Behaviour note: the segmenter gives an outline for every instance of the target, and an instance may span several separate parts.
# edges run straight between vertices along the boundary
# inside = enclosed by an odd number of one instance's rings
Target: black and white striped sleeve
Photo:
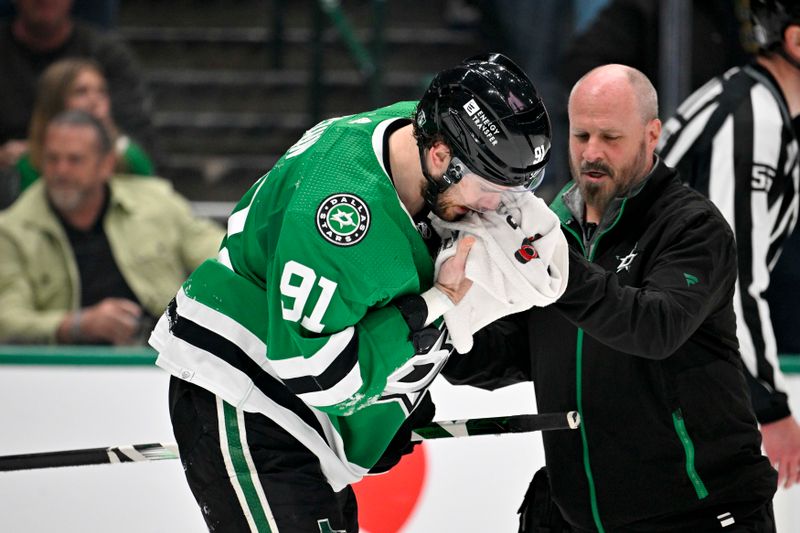
[[[763,296],[769,285],[771,271],[777,262],[783,242],[795,225],[798,208],[797,185],[798,179],[797,146],[782,97],[768,79],[753,70],[735,69],[708,83],[683,103],[677,115],[666,123],[659,147],[660,154],[667,165],[677,168],[684,180],[710,198],[734,230],[738,253],[738,276],[734,300],[740,350],[747,370],[755,411],[760,422],[770,422],[790,415],[784,379],[779,367],[777,349],[767,303]]]

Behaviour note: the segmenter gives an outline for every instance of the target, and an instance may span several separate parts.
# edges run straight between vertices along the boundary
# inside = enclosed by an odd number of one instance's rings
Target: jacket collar
[[[25,223],[51,233],[62,233],[63,229],[56,213],[48,200],[43,180],[39,178],[17,201],[20,214]],[[119,178],[113,177],[108,181],[110,197],[106,214],[119,210],[130,213],[136,212],[137,204],[120,192]]]
[[[626,197],[617,197],[611,202],[593,236],[598,236],[615,224],[623,208],[628,216],[640,215],[650,207],[663,189],[671,179],[675,179],[676,171],[664,164],[660,157],[654,154],[655,163],[650,173]],[[585,204],[576,182],[572,180],[566,184],[556,196],[550,207],[557,214],[563,225],[571,225],[574,230],[580,228],[584,220],[584,212]]]

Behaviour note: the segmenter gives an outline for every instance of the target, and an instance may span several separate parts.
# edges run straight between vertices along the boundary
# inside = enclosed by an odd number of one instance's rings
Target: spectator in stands
[[[223,234],[222,228],[192,216],[187,202],[173,191],[168,183],[158,178],[140,179],[112,176],[115,158],[111,139],[100,121],[84,111],[70,110],[57,115],[47,126],[43,147],[43,178],[32,185],[11,207],[0,214],[0,342],[129,344],[141,340],[139,334],[149,331],[151,318],[159,315],[188,273],[206,259],[215,255]]]
[[[16,0],[16,17],[12,21],[0,24],[0,112],[0,170],[10,168],[26,150],[24,143],[33,108],[36,81],[46,67],[57,60],[69,57],[90,57],[99,63],[108,81],[114,105],[114,119],[121,129],[143,144],[152,155],[154,148],[151,119],[142,75],[131,51],[125,44],[108,34],[75,20],[70,16],[71,0],[52,0],[45,2],[34,0]]]
[[[661,131],[656,91],[643,73],[622,65],[606,65],[590,71],[574,86],[568,102],[570,163],[573,178],[552,203],[570,247],[569,282],[559,301],[489,325],[477,335],[471,353],[451,356],[443,373],[452,382],[492,388],[533,378],[540,412],[581,411],[581,431],[553,431],[543,434],[547,478],[537,474],[521,510],[521,532],[657,531],[710,532],[735,524],[729,531],[775,532],[771,502],[778,477],[760,450],[761,439],[750,405],[737,342],[733,300],[737,261],[734,235],[711,201],[680,183],[677,173],[653,153]]]
[[[42,151],[46,127],[52,118],[66,109],[79,109],[89,113],[102,122],[111,136],[116,156],[115,173],[152,176],[154,172],[152,161],[141,147],[128,136],[121,132],[114,122],[111,113],[111,104],[106,81],[98,64],[91,59],[72,58],[59,61],[49,66],[43,73],[39,80],[35,105],[31,122],[28,144],[29,151],[19,159],[16,166],[20,179],[20,190],[24,190],[40,176]]]
[[[735,297],[739,346],[750,373],[750,390],[754,408],[761,427],[765,451],[779,471],[779,481],[787,487],[800,482],[800,427],[790,411],[785,380],[780,369],[770,313],[764,294],[770,286],[772,270],[798,218],[800,167],[798,161],[798,140],[792,118],[800,115],[800,0],[753,0],[754,32],[760,47],[759,55],[752,64],[729,70],[725,75],[712,80],[686,99],[675,116],[666,123],[659,150],[666,163],[678,169],[683,180],[707,196],[717,205],[735,232],[738,251],[738,280]],[[777,313],[789,311],[795,336],[798,330],[797,293],[800,283],[795,262],[788,273],[795,285],[774,296],[782,305],[774,309]]]

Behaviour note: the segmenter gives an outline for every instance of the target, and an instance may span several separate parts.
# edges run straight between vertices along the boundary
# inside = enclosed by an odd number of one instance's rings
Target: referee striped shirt
[[[778,260],[784,240],[793,230],[798,217],[798,142],[785,99],[776,81],[766,69],[757,64],[734,68],[705,84],[682,103],[675,116],[665,123],[658,150],[666,164],[677,169],[684,181],[710,198],[720,210],[734,231],[738,250],[738,277],[734,302],[740,350],[747,370],[754,407],[759,421],[765,423],[788,416],[789,411],[784,380],[778,364],[776,343],[764,294],[769,285],[770,273]]]

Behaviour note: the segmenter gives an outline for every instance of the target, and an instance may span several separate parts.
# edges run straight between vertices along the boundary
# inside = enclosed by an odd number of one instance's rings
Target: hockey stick
[[[429,425],[418,428],[413,431],[411,441],[417,441],[441,438],[502,434],[563,429],[577,429],[580,425],[580,414],[576,411],[569,412],[519,415],[434,422]]]
[[[0,456],[0,472],[60,467],[78,466],[177,459],[179,456],[176,444],[164,443],[151,443],[102,448],[93,448],[3,456]],[[535,414],[436,422],[417,429],[412,433],[412,441],[456,437],[562,429],[577,429],[580,424],[580,416],[575,410],[565,413]]]
[[[148,444],[127,445],[116,447],[79,449],[4,456],[0,456],[0,472],[60,467],[151,461],[179,458],[177,445],[166,443],[152,443]]]

